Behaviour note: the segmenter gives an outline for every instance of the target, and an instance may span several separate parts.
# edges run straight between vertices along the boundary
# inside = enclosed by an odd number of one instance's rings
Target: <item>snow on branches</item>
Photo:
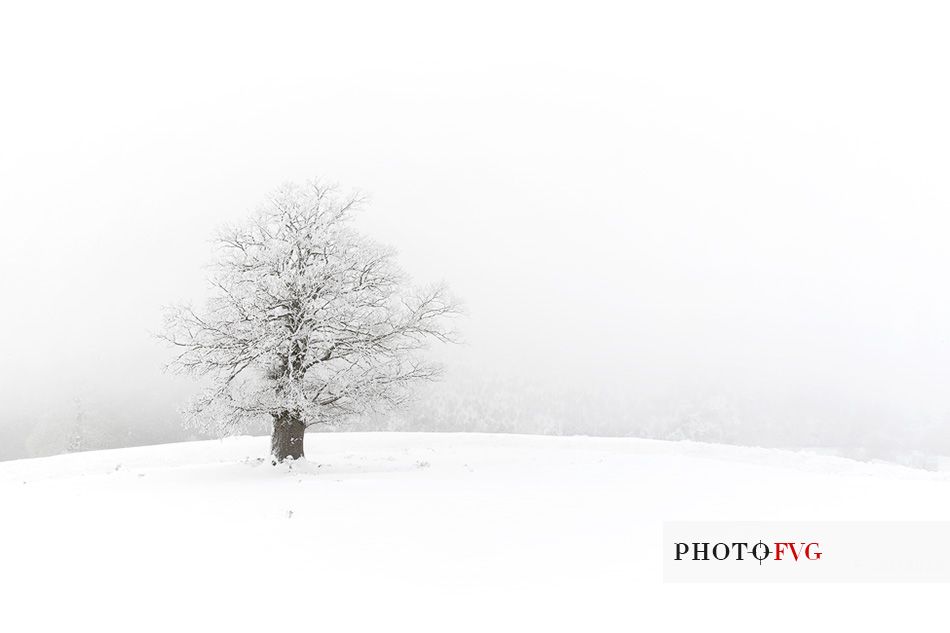
[[[179,351],[170,368],[210,378],[210,387],[192,402],[187,416],[201,428],[227,433],[253,420],[292,420],[304,426],[337,423],[354,415],[405,401],[412,382],[437,378],[440,368],[424,360],[419,353],[431,340],[450,342],[456,338],[447,322],[460,311],[443,286],[413,289],[394,262],[394,252],[363,237],[350,227],[351,213],[363,203],[359,196],[344,196],[332,188],[312,181],[303,186],[288,184],[274,192],[247,224],[222,230],[216,240],[219,255],[212,274],[213,294],[203,312],[179,306],[166,310],[164,338]]]

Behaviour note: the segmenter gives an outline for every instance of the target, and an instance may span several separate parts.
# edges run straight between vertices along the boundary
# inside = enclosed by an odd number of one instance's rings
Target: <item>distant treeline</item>
[[[627,436],[671,440],[686,440],[796,449],[813,449],[863,459],[882,459],[919,467],[933,467],[933,456],[950,454],[950,419],[936,415],[912,415],[877,404],[819,401],[802,396],[777,399],[739,397],[716,393],[640,398],[635,389],[550,388],[522,380],[456,379],[423,387],[414,403],[398,412],[359,419],[337,429],[451,432],[455,431],[567,435]],[[208,438],[183,425],[174,403],[136,407],[133,403],[107,403],[79,400],[69,409],[36,416],[22,415],[0,419],[0,460]],[[268,432],[264,424],[246,431],[255,434]]]

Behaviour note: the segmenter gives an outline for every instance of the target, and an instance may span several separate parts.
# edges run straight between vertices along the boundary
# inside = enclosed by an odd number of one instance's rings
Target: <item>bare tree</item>
[[[431,340],[450,342],[456,337],[446,324],[459,310],[442,285],[413,290],[394,263],[394,252],[359,235],[350,226],[351,213],[364,202],[359,196],[343,196],[333,188],[312,181],[303,186],[286,185],[274,192],[247,225],[223,230],[216,239],[219,254],[211,281],[214,291],[204,312],[185,307],[168,308],[164,338],[180,350],[170,367],[178,371],[210,377],[210,387],[192,402],[186,415],[203,429],[228,432],[253,421],[266,420],[272,424],[272,454],[275,461],[302,458],[305,428],[320,424],[335,424],[362,413],[399,404],[409,396],[411,383],[436,378],[440,370],[418,354]]]

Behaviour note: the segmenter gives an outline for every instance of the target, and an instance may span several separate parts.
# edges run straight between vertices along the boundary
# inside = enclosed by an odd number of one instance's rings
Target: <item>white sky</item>
[[[821,2],[715,2],[472,4],[467,8],[407,3],[161,3],[148,10],[125,3],[19,3],[0,18],[0,298],[0,408],[16,412],[68,402],[85,393],[124,401],[175,400],[183,385],[160,372],[166,351],[148,336],[159,327],[162,304],[201,297],[209,235],[218,224],[243,218],[279,182],[319,176],[366,191],[373,200],[361,223],[376,239],[396,245],[417,281],[445,279],[468,304],[467,346],[450,354],[452,363],[492,375],[520,374],[579,385],[616,384],[645,396],[680,388],[725,389],[766,398],[775,393],[831,394],[847,402],[883,401],[907,413],[922,407],[949,412],[950,302],[947,285],[950,182],[949,16],[940,4]]]

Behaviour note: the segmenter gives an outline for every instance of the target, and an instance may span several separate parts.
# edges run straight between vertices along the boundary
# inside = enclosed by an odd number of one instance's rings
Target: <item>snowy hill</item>
[[[660,536],[663,520],[950,519],[950,475],[785,451],[631,439],[460,434],[341,433],[308,436],[309,463],[275,468],[264,462],[269,440],[253,437],[85,453],[0,463],[0,590],[4,630],[193,631],[260,631],[286,627],[304,631],[613,630],[719,630],[799,630],[814,623],[888,626],[903,629],[935,621],[946,590],[939,585],[664,585],[661,578]]]

